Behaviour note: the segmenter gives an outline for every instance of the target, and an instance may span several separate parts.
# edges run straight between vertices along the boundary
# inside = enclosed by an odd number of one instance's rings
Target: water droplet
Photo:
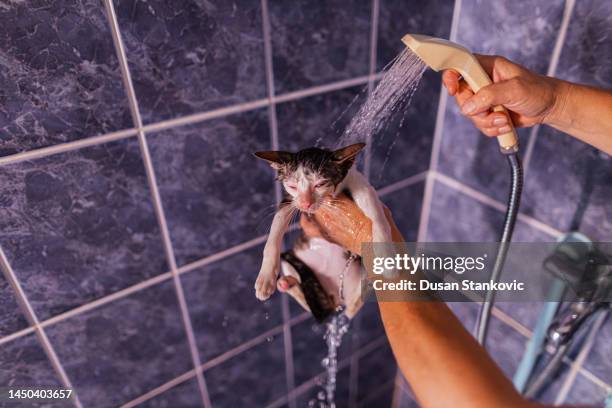
[[[272,342],[273,338],[274,337],[270,336],[266,338],[267,343],[268,342]]]

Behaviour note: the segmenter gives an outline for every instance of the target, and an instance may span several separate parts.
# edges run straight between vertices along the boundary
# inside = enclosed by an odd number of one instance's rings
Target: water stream
[[[339,276],[339,286],[338,288],[340,303],[334,314],[326,324],[326,331],[324,337],[328,349],[327,356],[322,360],[321,364],[325,370],[325,378],[321,388],[323,388],[317,395],[317,399],[309,401],[309,408],[335,408],[335,396],[338,366],[338,351],[342,343],[342,338],[348,331],[350,324],[350,320],[344,312],[344,278],[348,270],[357,257],[354,253],[348,258],[343,270]]]
[[[425,63],[413,52],[406,48],[384,69],[381,80],[352,119],[337,142],[338,147],[352,143],[369,141],[386,129],[393,119],[397,119],[395,115],[401,115],[399,131],[401,127],[412,98],[427,67]]]
[[[392,120],[397,120],[396,114],[402,115],[392,143],[388,145],[383,168],[388,159],[390,151],[402,128],[408,107],[426,68],[425,64],[413,53],[409,49],[405,49],[385,68],[381,80],[374,90],[369,94],[367,99],[353,118],[337,142],[336,148],[361,141],[368,143],[373,141],[376,135],[386,130]],[[325,378],[316,399],[310,400],[308,404],[309,408],[336,408],[335,401],[336,381],[338,369],[338,351],[341,345],[343,336],[347,333],[350,325],[350,320],[343,311],[345,307],[339,306],[335,313],[326,324],[326,332],[324,336],[328,350],[327,355],[322,361],[322,365],[325,369]],[[343,270],[339,276],[339,294],[340,304],[344,305],[344,277],[352,263],[358,257],[351,255],[348,259]],[[351,105],[358,99],[354,99]]]

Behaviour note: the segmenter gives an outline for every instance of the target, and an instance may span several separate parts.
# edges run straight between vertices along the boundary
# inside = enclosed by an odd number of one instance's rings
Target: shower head
[[[458,72],[471,88],[476,93],[480,88],[493,83],[474,55],[467,49],[453,42],[424,35],[408,34],[402,38],[403,43],[408,47],[426,64],[435,71],[445,70],[450,69]],[[510,154],[518,151],[518,138],[514,128],[511,124],[511,131],[497,137],[502,153]],[[493,110],[508,113],[503,106],[496,106]]]

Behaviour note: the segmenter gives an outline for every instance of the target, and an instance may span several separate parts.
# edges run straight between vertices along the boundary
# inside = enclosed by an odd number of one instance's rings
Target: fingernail
[[[468,114],[468,115],[472,113],[476,110],[476,106],[474,102],[470,101],[469,101],[462,105],[462,111],[464,114]]]
[[[509,126],[504,126],[500,128],[499,127],[499,132],[502,133],[507,133],[511,131],[511,127]]]
[[[499,126],[506,125],[507,123],[507,121],[505,117],[499,117],[494,119],[493,123],[495,126]]]

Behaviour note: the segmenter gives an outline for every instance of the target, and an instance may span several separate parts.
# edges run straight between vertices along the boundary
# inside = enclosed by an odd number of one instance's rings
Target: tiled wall
[[[5,4],[0,10],[2,92],[0,98],[0,238],[2,271],[0,278],[0,385],[59,386],[73,388],[78,399],[57,406],[109,407],[119,406],[176,407],[305,406],[316,393],[324,350],[323,331],[286,296],[276,295],[264,304],[256,300],[252,289],[264,240],[277,199],[272,171],[250,153],[278,147],[295,149],[312,145],[317,139],[332,144],[377,78],[376,74],[402,47],[399,38],[406,32],[421,32],[448,38],[453,14],[453,1],[336,0],[332,1],[235,0],[231,1],[159,0],[28,0]],[[416,239],[438,105],[439,83],[436,75],[428,73],[408,113],[408,124],[384,165],[396,132],[380,136],[361,163],[391,208],[407,239]],[[396,368],[382,329],[376,305],[369,303],[355,321],[342,347],[337,406],[388,406],[393,396]]]
[[[268,0],[198,1],[86,0],[42,2],[27,0],[2,7],[2,109],[0,119],[0,240],[4,278],[0,278],[0,384],[70,386],[79,398],[66,406],[228,407],[245,406],[303,407],[314,397],[324,350],[321,329],[287,297],[278,294],[263,304],[254,299],[252,287],[269,222],[277,199],[271,170],[251,156],[252,151],[279,147],[293,149],[312,145],[318,139],[331,145],[377,78],[375,74],[402,48],[398,38],[409,31],[456,39],[477,51],[502,53],[541,72],[609,87],[610,43],[606,35],[612,11],[605,1],[534,2],[345,0],[327,2]],[[406,239],[496,240],[508,173],[492,142],[479,136],[440,92],[438,75],[427,72],[409,110],[406,127],[390,152],[394,130],[374,140],[362,165],[392,211]],[[549,240],[570,227],[580,201],[583,215],[579,228],[596,239],[611,239],[609,198],[612,178],[609,158],[559,133],[543,128],[520,133],[526,157],[527,179],[522,218],[516,234],[523,240]],[[414,403],[400,381],[374,304],[368,304],[356,319],[341,349],[337,406],[381,407]],[[593,339],[587,358],[568,361],[565,373],[543,397],[552,401],[565,392],[565,401],[598,402],[612,382],[611,322]],[[500,304],[490,334],[493,355],[511,375],[533,323],[534,309]],[[471,304],[457,304],[453,309],[472,328],[475,311]]]
[[[612,59],[612,5],[606,0],[492,2],[484,0],[460,0],[454,17],[452,38],[477,52],[503,55],[538,72],[610,89],[612,85],[610,66]],[[523,242],[552,241],[565,231],[578,230],[599,241],[612,241],[612,162],[610,156],[553,129],[541,127],[519,131],[526,174],[524,194],[514,240]],[[440,102],[441,110],[435,136],[439,150],[434,151],[427,183],[419,238],[434,241],[494,241],[499,238],[509,181],[509,170],[504,158],[497,151],[497,144],[485,138],[461,115],[453,100],[442,95]],[[607,392],[612,391],[612,319],[608,318],[597,332],[588,330],[582,334],[582,351],[574,350],[564,363],[561,374],[538,398],[543,401],[553,403],[602,405]],[[489,351],[509,377],[514,373],[543,303],[507,303],[496,305],[488,343]],[[478,312],[476,304],[452,304],[453,310],[460,316],[467,328],[472,329]],[[399,380],[400,406],[414,406],[407,385]]]

